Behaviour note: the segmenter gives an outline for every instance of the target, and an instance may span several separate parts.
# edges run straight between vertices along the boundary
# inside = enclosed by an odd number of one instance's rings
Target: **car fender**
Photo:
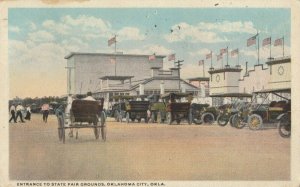
[[[288,114],[286,113],[282,113],[284,114],[279,114],[281,115],[277,116],[276,120],[278,120],[278,121],[286,115]]]

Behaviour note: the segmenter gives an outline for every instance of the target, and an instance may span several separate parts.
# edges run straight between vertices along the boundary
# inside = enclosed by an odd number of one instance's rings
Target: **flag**
[[[168,57],[168,61],[176,60],[175,59],[175,54],[170,54]]]
[[[280,39],[276,39],[274,43],[274,46],[283,45],[283,38],[278,38]]]
[[[247,40],[247,47],[248,47],[252,45],[256,44],[256,38],[258,34],[256,34],[256,35],[252,37]]]
[[[231,51],[231,56],[233,56],[239,53],[238,47],[237,49]]]
[[[265,38],[263,41],[262,47],[263,46],[265,46],[271,44],[271,37],[267,37],[269,38]]]
[[[115,43],[116,43],[116,36],[114,36],[114,37],[108,40],[108,46],[110,46]]]
[[[149,61],[154,61],[156,58],[155,54],[149,56]]]
[[[204,65],[204,60],[200,60],[199,62],[199,66]]]
[[[206,59],[208,59],[212,58],[212,53],[210,53],[206,55]]]
[[[227,50],[227,48],[222,48],[224,49],[220,49],[220,54],[224,55],[222,54],[227,53],[228,48]]]
[[[222,54],[218,54],[220,55],[217,55],[217,61],[221,60],[223,58]]]

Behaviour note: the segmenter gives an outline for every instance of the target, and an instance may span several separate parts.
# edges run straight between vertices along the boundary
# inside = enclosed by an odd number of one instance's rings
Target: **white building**
[[[101,81],[100,81],[99,77],[108,76],[133,76],[132,81],[145,79],[145,77],[151,77],[151,73],[150,68],[155,67],[163,68],[163,58],[166,56],[156,56],[156,59],[152,61],[149,61],[149,55],[137,55],[117,53],[118,54],[100,53],[77,53],[72,52],[64,58],[67,59],[67,67],[68,72],[67,74],[68,78],[67,85],[67,94],[85,94],[89,91],[95,92],[100,90]]]
[[[163,70],[160,68],[153,67],[148,71],[151,72],[151,77],[140,80],[134,81],[132,76],[108,76],[100,77],[101,83],[102,81],[102,86],[99,92],[94,93],[95,97],[99,98],[103,97],[105,101],[104,106],[105,108],[109,108],[112,103],[114,103],[113,96],[122,95],[143,95],[160,94],[172,92],[180,92],[193,93],[194,96],[198,96],[199,88],[179,78],[179,68],[170,68],[170,70]]]

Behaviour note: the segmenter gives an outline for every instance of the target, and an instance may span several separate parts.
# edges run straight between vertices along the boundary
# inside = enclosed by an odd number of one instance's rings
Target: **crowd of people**
[[[31,119],[31,109],[30,105],[26,105],[26,109],[22,104],[23,103],[16,103],[18,104],[13,103],[10,107],[9,109],[10,115],[9,123],[13,123],[12,122],[16,123],[20,122],[21,123],[25,123],[25,120],[30,121]],[[47,123],[49,113],[50,109],[50,105],[48,103],[44,103],[41,107],[42,119],[44,123]],[[69,108],[70,111],[71,102],[70,104],[68,101],[68,106],[67,104],[66,109],[61,105],[56,109],[55,114],[57,115],[60,111],[60,113],[64,113],[66,111],[63,111]],[[92,92],[88,92],[83,100],[87,100],[94,101],[96,100],[92,97]],[[72,98],[71,103],[72,101],[73,100],[77,98]]]
[[[14,123],[20,122],[23,123],[25,123],[25,119],[26,120],[30,121],[31,117],[31,110],[30,105],[27,105],[25,110],[24,106],[20,103],[16,104],[18,105],[12,104],[10,107],[10,114],[11,116],[9,120],[10,124],[13,120]],[[19,121],[18,120],[19,118]]]

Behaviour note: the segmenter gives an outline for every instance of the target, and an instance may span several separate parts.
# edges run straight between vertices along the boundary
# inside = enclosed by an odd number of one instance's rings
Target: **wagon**
[[[190,125],[192,122],[191,117],[192,119],[190,107],[191,105],[191,101],[193,97],[191,93],[168,93],[161,96],[166,107],[167,116],[166,118],[169,125],[174,121],[179,125],[182,120],[186,120]],[[186,101],[182,102],[181,99],[184,98],[185,98]]]
[[[101,131],[101,136],[104,141],[106,141],[106,126],[105,122],[106,118],[105,112],[103,110],[103,104],[104,100],[102,97],[99,101],[81,100],[74,100],[71,105],[70,115],[65,117],[69,118],[70,123],[67,123],[67,119],[65,122],[65,118],[61,114],[58,118],[59,122],[58,132],[59,140],[65,143],[65,134],[67,129],[69,129],[71,134],[73,133],[73,129],[76,129],[76,139],[78,139],[78,129],[83,128],[92,128],[96,139],[99,139],[100,133]]]

